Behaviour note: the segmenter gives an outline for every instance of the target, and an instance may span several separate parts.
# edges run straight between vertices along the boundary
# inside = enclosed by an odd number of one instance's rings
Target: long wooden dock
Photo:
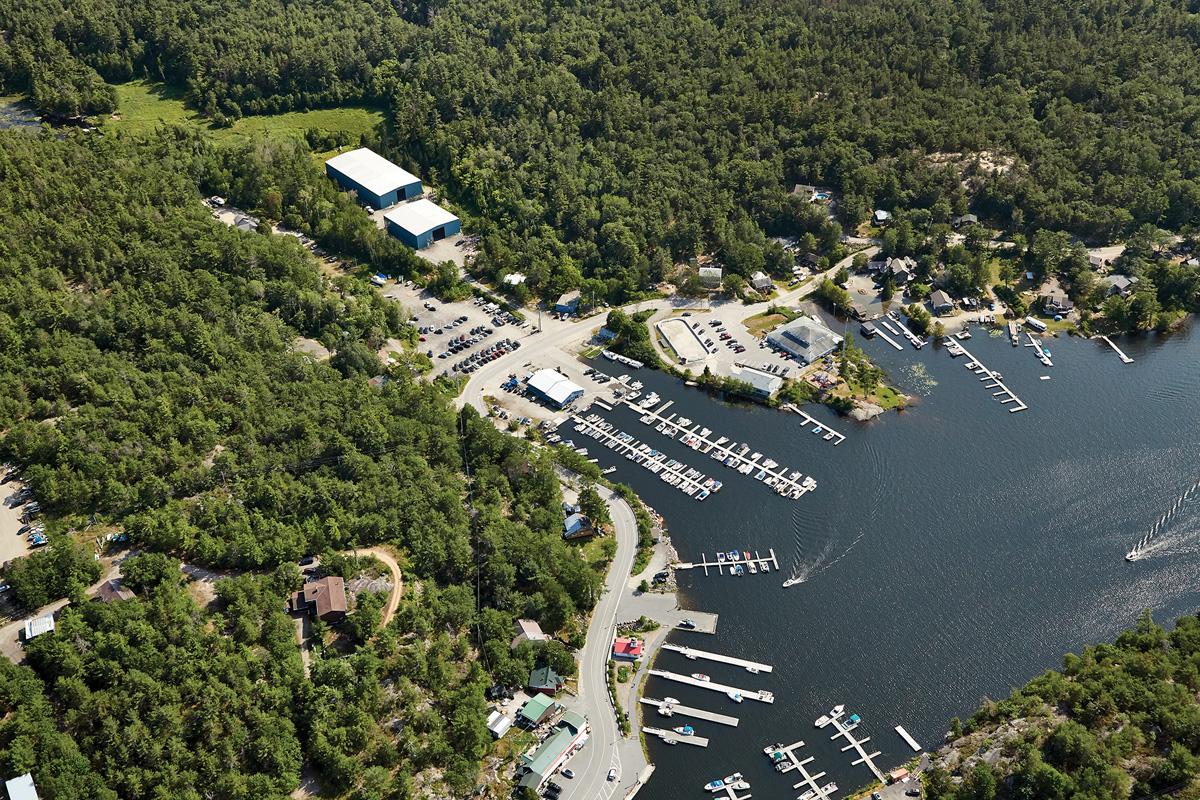
[[[664,643],[661,648],[681,653],[690,659],[702,659],[739,666],[751,671],[770,673],[774,670],[771,665],[739,658],[669,643]]]
[[[1106,335],[1099,337],[1109,344],[1115,352],[1116,352],[1123,363],[1133,363],[1133,359],[1129,357]]]
[[[790,411],[799,415],[803,418],[804,422],[802,426],[806,428],[809,424],[814,426],[813,434],[819,434],[824,433],[823,439],[827,441],[832,440],[835,446],[845,440],[845,435],[834,430],[827,425],[816,420],[801,408],[791,403],[785,403],[781,408]]]
[[[669,706],[672,716],[684,716],[733,727],[737,727],[739,723],[739,718],[692,707],[675,704],[668,704],[663,700],[644,697],[638,699],[643,704],[660,708]]]
[[[876,327],[876,333],[882,340],[886,342],[898,351],[903,351],[904,347],[894,340],[881,330]],[[887,322],[885,317],[880,317],[877,321],[881,323],[885,327],[895,336],[900,334]]]
[[[922,748],[904,728],[902,725],[895,726],[895,730],[908,745],[916,752],[920,752]]]
[[[1002,381],[995,372],[987,368],[963,346],[961,340],[954,343],[968,358],[968,367],[980,377],[981,382],[991,382],[984,388],[993,389],[999,387],[1000,391],[993,392],[993,397],[1003,397],[1000,404],[1016,403],[1008,409],[1012,413],[1024,410],[1028,408]]]
[[[708,562],[704,553],[701,562],[682,562],[675,565],[675,569],[686,569],[703,568],[707,577],[710,568],[716,568],[720,574],[724,574],[723,567],[730,567],[733,575],[733,567],[740,565],[744,567],[751,561],[755,562],[762,573],[767,574],[766,564],[773,564],[776,572],[780,571],[778,560],[772,548],[768,548],[770,556],[766,558],[761,557],[756,549],[754,559],[743,559],[738,561],[720,560]]]
[[[657,736],[661,739],[666,740],[670,739],[678,743],[689,744],[701,747],[707,747],[709,742],[707,738],[694,735],[684,735],[671,730],[667,730],[651,727],[647,727],[643,726],[641,729],[645,734]]]
[[[789,760],[789,766],[780,770],[782,772],[789,772],[798,769],[802,777],[801,781],[793,785],[792,789],[799,789],[807,784],[817,800],[826,800],[832,796],[836,788],[826,792],[817,781],[825,775],[825,771],[814,774],[809,773],[806,766],[814,760],[813,756],[802,760],[795,754],[795,750],[806,745],[802,740],[790,745],[769,752],[780,752]]]
[[[834,720],[832,723],[838,732],[831,736],[831,740],[835,740],[839,737],[844,736],[850,744],[842,748],[843,752],[852,748],[856,750],[860,757],[851,763],[855,765],[864,762],[880,782],[886,783],[886,776],[872,761],[873,757],[880,755],[879,751],[868,754],[862,746],[869,741],[870,737],[859,740],[851,732],[858,727],[858,723],[845,724],[840,720]]]
[[[694,499],[703,500],[719,491],[723,486],[722,482],[710,479],[698,470],[690,470],[687,464],[670,459],[626,433],[617,429],[598,415],[594,414],[585,419],[577,415],[572,417],[575,430],[598,441],[604,446],[654,474],[661,474],[661,478]]]
[[[754,691],[749,691],[736,687],[693,678],[689,675],[684,675],[663,670],[649,669],[648,674],[699,688],[707,689],[723,693],[727,695],[738,694],[744,699],[751,699],[770,704],[774,703],[774,694],[766,690]]]

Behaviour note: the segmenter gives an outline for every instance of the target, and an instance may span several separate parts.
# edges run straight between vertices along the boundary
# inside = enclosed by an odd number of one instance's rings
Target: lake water
[[[698,734],[711,738],[709,749],[649,744],[657,772],[641,795],[649,800],[700,797],[701,783],[741,770],[759,797],[795,797],[796,775],[773,772],[761,750],[773,742],[807,741],[799,752],[846,791],[867,784],[871,775],[812,721],[837,703],[862,717],[859,736],[870,736],[881,769],[904,763],[914,754],[892,729],[900,723],[925,747],[936,748],[954,715],[966,719],[985,697],[1000,698],[1087,644],[1111,640],[1147,606],[1163,624],[1200,609],[1200,425],[1199,337],[1189,328],[1167,336],[1118,341],[1135,363],[1124,365],[1103,341],[1048,339],[1055,367],[1042,367],[1028,349],[977,331],[966,346],[1030,407],[1010,414],[963,364],[940,347],[898,352],[881,341],[858,342],[918,404],[861,425],[816,406],[807,410],[848,436],[838,447],[801,428],[799,416],[756,406],[729,406],[664,375],[643,370],[636,377],[674,403],[671,410],[759,451],[816,479],[819,487],[799,501],[781,499],[765,486],[661,436],[624,406],[603,415],[636,437],[725,481],[723,490],[701,504],[602,447],[592,453],[665,516],[682,561],[723,550],[775,550],[785,573],[740,578],[679,571],[685,607],[720,613],[716,636],[676,632],[672,640],[774,664],[771,676],[662,652],[657,665],[679,673],[705,672],[718,682],[775,692],[774,706],[748,700],[737,706],[722,694],[649,678],[644,694],[739,716],[738,729],[692,720]],[[1125,553],[1151,530],[1155,533],[1144,560],[1127,564]],[[794,570],[808,579],[786,590],[781,581]]]
[[[35,111],[24,103],[19,101],[4,100],[0,102],[0,130],[7,129],[26,130],[35,131],[39,129],[41,124]]]

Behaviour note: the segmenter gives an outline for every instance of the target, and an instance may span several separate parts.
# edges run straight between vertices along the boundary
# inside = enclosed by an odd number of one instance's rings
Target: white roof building
[[[734,374],[735,378],[751,385],[756,395],[764,397],[772,397],[782,386],[783,380],[780,376],[744,366],[739,372]]]
[[[457,222],[458,218],[450,212],[427,199],[421,198],[393,209],[385,214],[384,219],[411,232],[423,232]]]
[[[48,613],[43,616],[25,621],[25,638],[27,641],[45,633],[53,633],[55,630],[55,621],[52,613]]]
[[[512,720],[498,711],[492,711],[487,720],[487,727],[495,739],[502,738],[512,726]]]
[[[420,179],[397,165],[367,148],[360,148],[334,156],[325,163],[331,166],[351,181],[377,196],[383,196],[399,188],[419,183]]]
[[[526,275],[516,272],[505,275],[503,282],[506,284],[515,286],[526,281]]]
[[[528,386],[541,396],[560,407],[563,407],[584,394],[584,389],[571,381],[565,376],[555,370],[543,369],[533,374],[528,381]]]
[[[27,773],[18,777],[5,782],[6,790],[9,800],[39,800],[31,773]]]

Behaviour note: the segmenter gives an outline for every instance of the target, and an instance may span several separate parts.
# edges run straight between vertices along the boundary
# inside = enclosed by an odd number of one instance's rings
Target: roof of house
[[[541,694],[536,694],[529,700],[519,713],[525,718],[535,722],[539,721],[545,713],[545,712],[557,704],[554,699],[547,695]]]
[[[386,213],[384,219],[415,235],[426,233],[451,222],[457,221],[458,217],[424,197],[397,207]]]
[[[978,223],[978,217],[973,214],[964,214],[952,218],[952,223],[960,225],[967,223]]]
[[[798,196],[807,196],[811,197],[816,191],[816,186],[801,184],[796,184],[791,194]]]
[[[503,283],[511,285],[516,285],[525,282],[526,278],[524,274],[513,272],[504,276]]]
[[[569,536],[582,530],[594,530],[591,520],[585,515],[581,513],[573,513],[564,520],[565,534]]]
[[[614,655],[621,655],[637,657],[641,657],[643,645],[642,641],[631,637],[620,637],[615,640],[613,649]]]
[[[744,367],[733,376],[738,380],[749,384],[757,391],[769,395],[774,394],[782,385],[782,377],[749,367]]]
[[[1060,308],[1066,309],[1073,308],[1073,302],[1069,299],[1065,293],[1060,290],[1054,290],[1045,295],[1046,303],[1055,305]]]
[[[538,665],[531,671],[528,683],[528,686],[532,688],[551,688],[556,689],[563,685],[563,678],[548,665]]]
[[[704,277],[722,277],[723,271],[721,267],[707,266],[701,266],[698,271],[699,276]]]
[[[938,289],[931,292],[930,299],[934,307],[948,306],[953,305],[952,300],[946,292],[940,289]]]
[[[567,402],[571,395],[577,392],[583,392],[583,388],[571,381],[565,376],[555,370],[545,369],[538,371],[531,376],[528,381],[529,386],[549,399],[561,405]]]
[[[547,638],[536,621],[528,619],[519,619],[514,622],[514,632],[519,635],[524,634],[529,640],[546,640]]]
[[[761,271],[757,271],[750,276],[750,285],[756,288],[760,286],[766,286],[771,284],[771,279]]]
[[[122,600],[134,599],[135,595],[132,591],[122,588],[121,581],[117,579],[104,581],[99,587],[98,592],[98,597],[106,603],[113,603]]]
[[[873,215],[876,220],[889,220],[891,217],[891,213],[885,210],[876,210]]]
[[[328,576],[315,581],[305,584],[300,594],[307,607],[314,608],[317,616],[323,616],[332,612],[338,612],[345,613],[348,609],[344,581],[340,576]]]
[[[31,773],[26,773],[13,779],[5,781],[5,787],[9,800],[39,800]]]
[[[561,305],[570,305],[579,301],[581,294],[579,290],[574,290],[563,293],[556,302],[556,306]]]
[[[397,188],[419,182],[418,178],[368,148],[360,148],[337,155],[327,160],[327,164],[368,191],[378,195],[386,194]]]
[[[1110,285],[1122,291],[1129,288],[1134,283],[1138,281],[1138,276],[1110,275],[1099,281],[1103,285]]]

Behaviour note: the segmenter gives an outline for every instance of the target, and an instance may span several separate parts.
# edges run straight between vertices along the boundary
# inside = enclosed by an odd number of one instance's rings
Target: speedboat
[[[797,800],[813,800],[816,796],[816,792],[814,789],[810,789],[804,793],[797,798]]]
[[[725,562],[726,558],[726,554],[724,553],[718,553],[717,556],[718,563]]]
[[[684,736],[690,736],[694,735],[694,729],[690,726],[682,726],[672,729],[676,732]]]
[[[749,569],[751,574],[757,574],[757,567],[754,561],[748,562]]]
[[[830,718],[835,719],[843,714],[844,710],[844,705],[839,704],[832,709],[830,713]]]
[[[678,741],[673,738],[668,738],[663,740],[665,744],[670,745],[677,745]]]
[[[730,699],[737,703],[742,703],[744,699],[740,693],[736,691],[731,691],[727,693]]]
[[[710,682],[710,678],[708,675],[700,673],[692,673],[691,676],[693,679],[706,682]]]
[[[1137,560],[1141,557],[1140,551],[1135,548],[1126,554],[1125,559],[1128,562],[1133,562]]]
[[[822,728],[828,725],[831,720],[828,715],[822,715],[820,718],[816,719],[814,725],[818,728]]]
[[[782,584],[783,588],[788,588],[801,582],[803,579],[799,577],[793,577],[788,579]]]
[[[664,703],[670,705],[677,705],[681,702],[675,698],[669,697],[664,697],[663,700]]]
[[[777,752],[781,751],[785,745],[777,742],[763,749],[764,754],[770,755]]]
[[[831,782],[821,787],[821,793],[827,795],[837,791],[838,787],[835,782]]]
[[[724,788],[724,782],[721,780],[714,780],[704,786],[705,790],[709,792],[716,792]]]
[[[658,712],[661,716],[668,717],[673,716],[673,712],[672,708],[668,705],[663,705],[658,708]]]
[[[749,666],[745,669],[752,674],[759,674],[760,670],[756,667],[752,666]]]

